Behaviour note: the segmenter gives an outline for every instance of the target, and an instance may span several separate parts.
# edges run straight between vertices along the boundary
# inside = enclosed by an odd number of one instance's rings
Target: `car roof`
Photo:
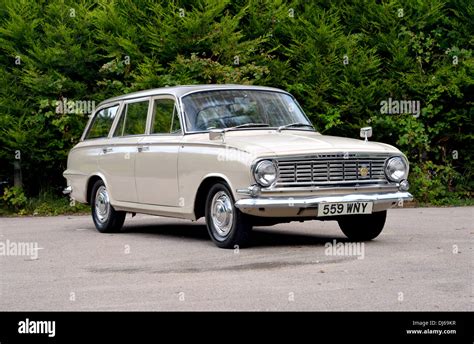
[[[151,89],[129,93],[127,94],[107,99],[101,102],[98,106],[101,106],[108,103],[144,97],[159,95],[172,95],[178,98],[194,92],[216,90],[249,90],[272,91],[287,93],[287,92],[277,88],[262,86],[231,84],[209,84],[207,85],[186,85],[166,87]]]

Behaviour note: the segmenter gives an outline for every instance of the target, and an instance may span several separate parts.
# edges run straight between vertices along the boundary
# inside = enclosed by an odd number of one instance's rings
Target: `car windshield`
[[[309,129],[313,130],[312,125],[291,95],[279,92],[255,90],[212,90],[193,93],[182,98],[186,122],[187,131],[205,131],[213,129],[237,128],[255,128],[264,129],[269,127]]]

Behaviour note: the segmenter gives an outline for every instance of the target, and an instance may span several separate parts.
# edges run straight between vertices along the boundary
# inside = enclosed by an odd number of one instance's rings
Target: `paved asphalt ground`
[[[375,240],[365,244],[363,260],[350,255],[329,255],[324,244],[334,240],[347,243],[336,222],[308,222],[256,228],[252,247],[238,251],[218,249],[209,239],[202,220],[197,223],[142,215],[125,220],[129,233],[101,234],[96,231],[89,216],[0,218],[0,243],[37,242],[40,248],[37,259],[26,256],[0,256],[0,310],[289,310],[417,310],[430,311],[473,310],[473,261],[474,207],[455,208],[418,208],[390,210],[384,232]]]

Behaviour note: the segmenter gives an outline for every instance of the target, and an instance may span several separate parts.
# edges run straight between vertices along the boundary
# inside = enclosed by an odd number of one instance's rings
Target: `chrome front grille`
[[[383,183],[387,181],[384,172],[384,164],[389,155],[383,154],[351,153],[342,153],[338,154],[320,154],[312,156],[300,157],[280,158],[276,159],[279,171],[279,176],[274,187],[287,187],[308,186],[348,184],[358,184]]]

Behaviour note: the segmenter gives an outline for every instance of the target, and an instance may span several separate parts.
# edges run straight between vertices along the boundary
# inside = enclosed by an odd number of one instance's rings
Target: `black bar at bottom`
[[[462,312],[406,312],[400,313],[378,312],[324,312],[320,313],[306,312],[277,312],[233,312],[229,313],[217,312],[204,313],[196,312],[186,313],[162,312],[1,312],[0,317],[0,343],[58,343],[83,341],[87,343],[99,338],[106,339],[107,343],[124,342],[163,342],[169,339],[179,340],[188,339],[195,343],[198,339],[211,340],[246,340],[264,338],[266,343],[272,339],[281,341],[285,338],[291,338],[291,343],[341,341],[359,342],[367,340],[384,340],[419,343],[473,343],[474,313]]]

